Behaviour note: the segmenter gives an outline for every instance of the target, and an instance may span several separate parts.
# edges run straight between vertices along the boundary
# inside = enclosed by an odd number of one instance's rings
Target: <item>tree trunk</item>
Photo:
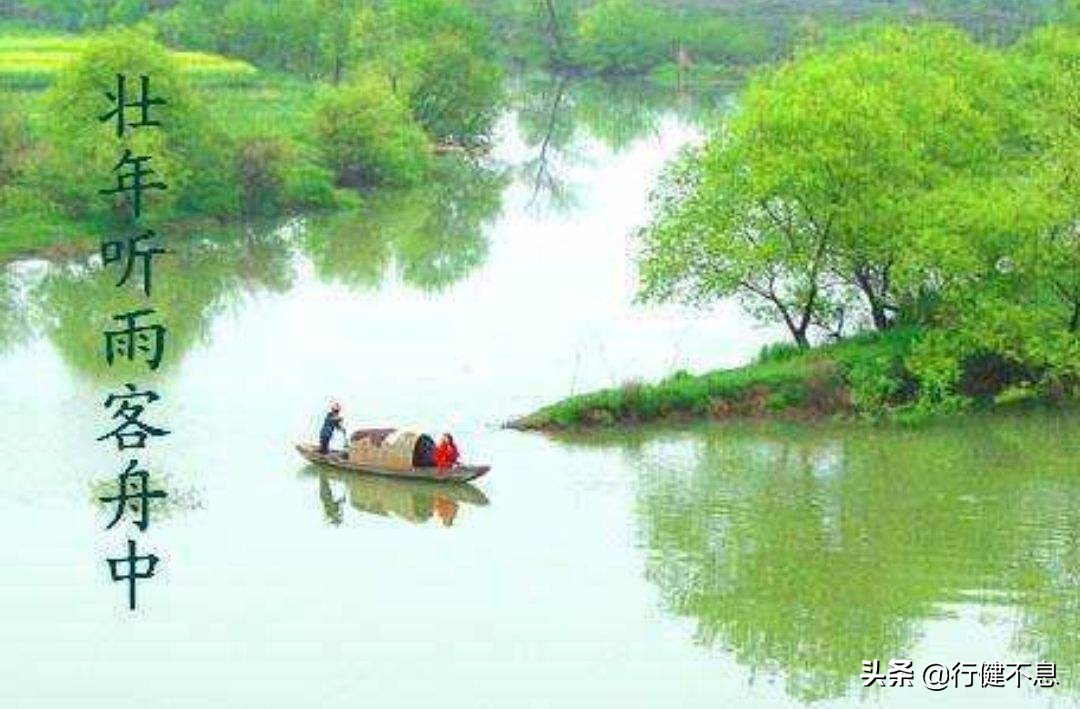
[[[555,46],[557,57],[557,62],[561,65],[565,57],[564,54],[563,44],[558,25],[557,15],[552,0],[545,0],[545,7],[547,11],[549,22],[549,31]]]
[[[888,329],[892,326],[892,322],[888,316],[885,308],[880,301],[875,298],[870,301],[872,319],[875,327],[879,331],[883,331]]]
[[[802,349],[808,349],[810,344],[806,334],[808,329],[809,318],[804,317],[800,323],[796,324],[791,317],[786,307],[780,302],[778,298],[770,298],[780,313],[784,322],[797,345]]]
[[[865,296],[870,309],[871,317],[876,330],[881,331],[889,329],[893,324],[889,318],[887,311],[888,309],[884,301],[884,293],[878,294],[875,290],[871,277],[863,270],[857,269],[854,276],[856,284]]]

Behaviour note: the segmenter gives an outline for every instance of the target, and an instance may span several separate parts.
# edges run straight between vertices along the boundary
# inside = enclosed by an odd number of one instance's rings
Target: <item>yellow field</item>
[[[82,37],[55,35],[20,35],[0,35],[0,86],[6,83],[16,85],[47,84],[57,72],[76,57],[89,41]],[[181,68],[199,80],[219,80],[228,81],[254,76],[258,70],[246,62],[217,55],[198,52],[183,51],[171,53]]]

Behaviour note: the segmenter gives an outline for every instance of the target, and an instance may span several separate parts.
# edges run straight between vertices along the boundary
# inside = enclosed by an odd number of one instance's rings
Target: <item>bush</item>
[[[9,104],[5,97],[5,103],[0,106],[0,188],[9,183],[17,171],[24,152],[28,148],[30,141],[27,123],[20,107],[13,103]]]
[[[212,51],[240,57],[262,67],[279,70],[310,78],[325,76],[328,70],[325,38],[329,22],[338,20],[313,0],[188,0],[152,17],[153,22],[163,39],[172,45]]]
[[[122,193],[111,198],[96,194],[98,189],[116,185],[112,170],[126,149],[134,155],[151,155],[151,160],[145,164],[169,188],[143,191],[144,214],[159,209],[170,209],[182,199],[189,204],[198,202],[196,195],[200,189],[213,190],[223,171],[219,170],[220,153],[210,146],[213,135],[202,115],[201,107],[165,48],[137,32],[116,31],[89,42],[80,56],[58,74],[56,82],[42,97],[41,121],[37,131],[42,138],[26,176],[30,187],[41,190],[71,216],[130,215],[130,193]],[[118,139],[113,121],[100,122],[96,119],[112,107],[104,92],[116,92],[116,74],[126,75],[130,101],[137,97],[139,75],[150,76],[149,92],[152,97],[166,99],[167,105],[153,106],[149,117],[160,122],[159,126],[130,128]]]
[[[774,49],[772,41],[764,28],[747,21],[738,21],[725,18],[707,17],[700,13],[677,23],[673,30],[673,39],[679,41],[690,53],[693,60],[720,63],[750,64],[767,60]]]
[[[314,133],[327,165],[333,169],[340,183],[352,186],[392,185],[407,186],[419,183],[427,173],[430,166],[430,155],[426,137],[422,129],[413,121],[407,108],[393,92],[387,82],[368,72],[346,86],[325,90],[317,101],[314,123]]]
[[[238,204],[242,216],[265,216],[301,208],[332,206],[335,201],[331,174],[305,157],[302,147],[286,136],[268,134],[247,136],[237,139],[233,155]]]
[[[669,40],[666,17],[661,11],[629,0],[604,0],[580,13],[578,27],[578,49],[580,62],[592,70],[608,74],[625,74],[644,73],[668,58]]]
[[[502,76],[498,66],[472,52],[463,40],[452,34],[444,34],[436,38],[425,50],[415,69],[415,75],[410,85],[409,98],[412,113],[429,134],[439,140],[467,145],[486,142],[501,108],[502,100]]]
[[[241,212],[246,215],[264,214],[277,208],[281,203],[287,165],[296,161],[296,149],[288,140],[278,136],[269,135],[246,138],[239,141],[234,156],[234,163],[238,187]]]

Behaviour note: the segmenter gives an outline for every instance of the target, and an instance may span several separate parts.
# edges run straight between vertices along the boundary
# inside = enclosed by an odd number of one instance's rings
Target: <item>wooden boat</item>
[[[396,478],[442,482],[466,482],[482,476],[490,470],[490,465],[461,465],[445,470],[440,470],[434,467],[411,467],[400,469],[393,469],[368,463],[351,461],[346,451],[331,451],[326,454],[320,453],[317,444],[296,444],[296,449],[303,457],[312,462],[358,472]]]
[[[297,451],[309,461],[342,469],[400,479],[425,480],[437,482],[466,482],[486,474],[491,468],[486,465],[461,465],[446,469],[417,465],[424,449],[433,445],[431,438],[425,434],[405,430],[391,429],[363,429],[353,433],[350,438],[348,450],[320,453],[317,444],[296,444]]]

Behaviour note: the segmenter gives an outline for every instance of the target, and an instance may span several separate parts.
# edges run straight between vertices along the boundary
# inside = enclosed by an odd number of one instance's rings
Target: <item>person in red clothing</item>
[[[459,453],[452,436],[448,433],[444,433],[440,438],[434,452],[434,461],[436,466],[441,470],[445,470],[453,467],[458,463]]]

